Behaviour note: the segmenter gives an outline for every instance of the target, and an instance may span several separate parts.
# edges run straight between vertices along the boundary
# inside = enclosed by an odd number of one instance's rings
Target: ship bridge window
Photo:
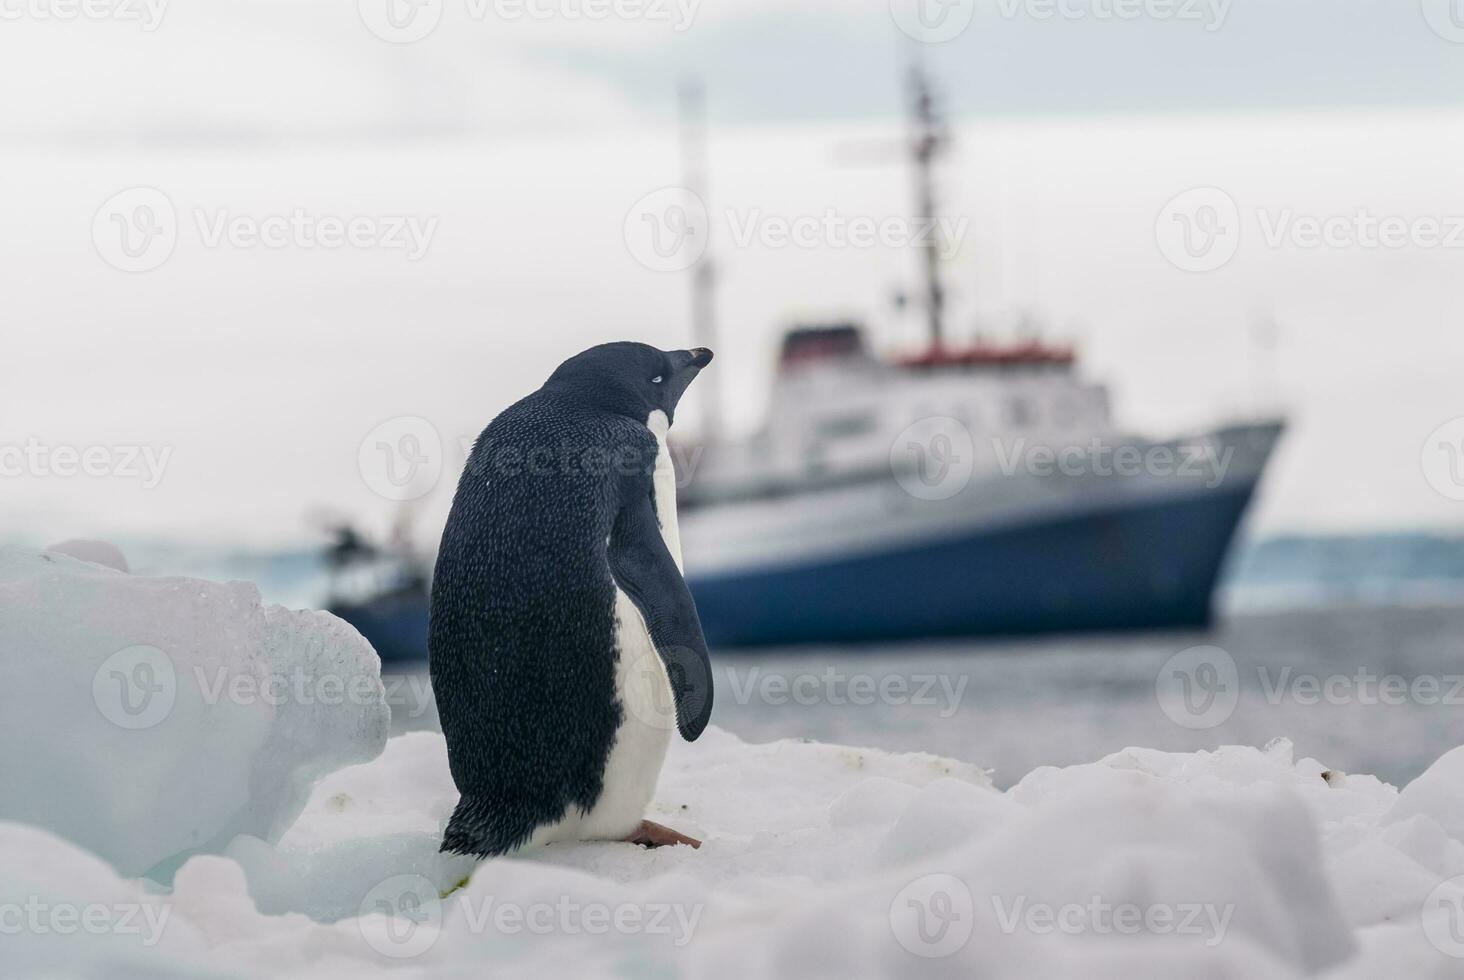
[[[820,437],[828,439],[848,438],[869,433],[875,429],[875,421],[872,415],[861,414],[843,416],[825,420],[819,423],[817,430]]]

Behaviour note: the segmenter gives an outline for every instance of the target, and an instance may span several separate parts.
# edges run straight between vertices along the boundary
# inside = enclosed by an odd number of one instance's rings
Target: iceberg
[[[378,755],[391,726],[375,652],[353,628],[328,614],[265,606],[253,584],[137,576],[64,554],[0,550],[0,731],[7,749],[0,800],[0,819],[37,825],[109,861],[125,876],[166,873],[192,853],[220,850],[242,833],[275,840],[292,824],[319,776]]]

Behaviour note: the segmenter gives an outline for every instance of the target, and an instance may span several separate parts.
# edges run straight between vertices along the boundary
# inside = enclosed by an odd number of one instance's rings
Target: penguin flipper
[[[609,564],[617,585],[628,595],[645,620],[652,642],[665,666],[675,701],[677,727],[683,738],[694,742],[706,727],[712,710],[713,690],[709,653],[692,595],[666,545],[658,523],[649,491],[633,493],[617,515],[610,539]]]

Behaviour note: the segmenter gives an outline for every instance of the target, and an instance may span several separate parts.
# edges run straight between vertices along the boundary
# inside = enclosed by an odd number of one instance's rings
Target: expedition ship
[[[1111,419],[1106,389],[1081,377],[1073,350],[1037,342],[953,344],[947,340],[938,241],[924,245],[924,298],[930,344],[915,357],[884,359],[872,353],[860,328],[850,323],[794,329],[782,341],[767,426],[747,441],[719,439],[715,370],[697,383],[712,405],[703,446],[678,446],[681,550],[707,639],[714,646],[868,641],[940,636],[1206,625],[1223,561],[1283,427],[1280,420],[1240,421],[1187,437],[1155,441],[1119,430]],[[344,527],[327,558],[333,573],[329,609],[357,627],[388,661],[426,658],[429,562],[403,540],[375,547]],[[915,164],[918,214],[936,215],[932,165],[946,141],[924,77],[914,74],[915,131],[909,146]],[[715,348],[712,264],[705,253],[692,270],[695,345]],[[697,190],[703,165],[698,158],[688,165],[687,187]]]
[[[714,372],[702,379],[710,406],[706,444],[679,452],[680,520],[686,570],[708,641],[715,646],[884,640],[916,637],[1208,625],[1215,586],[1231,542],[1284,426],[1280,420],[1240,421],[1177,439],[1151,440],[1115,427],[1105,387],[1082,378],[1073,350],[1037,342],[952,344],[947,338],[938,240],[921,245],[928,347],[918,356],[886,361],[871,352],[860,327],[850,324],[796,328],[783,339],[766,427],[745,442],[720,440]],[[932,166],[948,142],[925,75],[912,73],[913,134],[907,147],[915,168],[916,215],[938,215]],[[712,263],[705,253],[693,270],[693,323],[696,345],[715,348]],[[689,157],[687,186],[698,189],[702,161]]]
[[[916,358],[887,362],[870,354],[856,326],[793,330],[783,341],[767,428],[748,441],[677,454],[683,463],[680,528],[686,568],[708,641],[715,646],[898,639],[910,637],[1207,625],[1222,562],[1282,428],[1280,421],[1239,423],[1172,440],[1152,441],[1116,430],[1111,420],[1106,389],[1081,378],[1072,351],[1035,342],[936,349]]]

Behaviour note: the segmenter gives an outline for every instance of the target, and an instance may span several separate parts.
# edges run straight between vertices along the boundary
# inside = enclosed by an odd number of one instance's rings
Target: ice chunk
[[[1385,818],[1385,822],[1398,822],[1417,815],[1428,816],[1438,823],[1450,838],[1464,843],[1464,746],[1446,753],[1403,790]]]
[[[442,831],[458,799],[447,765],[445,745],[441,734],[420,732],[394,738],[375,762],[344,768],[319,782],[302,814],[274,847],[250,835],[237,837],[224,852],[245,868],[251,893],[261,911],[273,914],[298,911],[322,922],[357,915],[363,898],[386,877],[419,876],[430,881],[438,894],[449,892],[474,871],[475,858],[439,853]]]
[[[45,827],[106,858],[126,875],[166,874],[188,853],[221,849],[240,833],[275,840],[297,815],[315,779],[334,768],[375,757],[385,743],[390,719],[374,651],[352,627],[323,613],[299,613],[264,605],[252,584],[134,576],[67,556],[6,549],[0,551],[0,730],[7,749],[0,817]]]
[[[123,572],[130,571],[128,562],[121,550],[107,542],[82,539],[71,539],[50,546],[45,550],[50,553],[64,555]]]

